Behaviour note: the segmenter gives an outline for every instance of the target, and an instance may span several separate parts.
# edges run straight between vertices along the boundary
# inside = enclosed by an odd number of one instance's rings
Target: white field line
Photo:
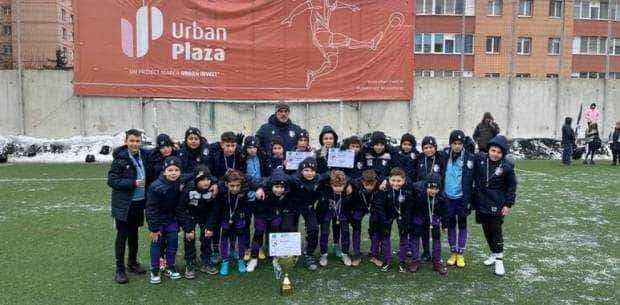
[[[108,179],[106,178],[16,178],[14,179],[0,179],[0,183],[3,182],[66,182],[87,181],[105,181]]]

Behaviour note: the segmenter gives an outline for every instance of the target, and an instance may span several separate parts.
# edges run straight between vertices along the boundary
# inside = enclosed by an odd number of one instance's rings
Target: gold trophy
[[[278,257],[276,263],[274,266],[275,270],[279,268],[275,266],[277,264],[280,268],[279,272],[284,274],[280,289],[280,294],[284,296],[292,295],[293,291],[293,285],[289,277],[289,273],[291,272],[295,265],[298,259],[298,256],[284,256],[282,257]],[[278,275],[278,280],[280,277]],[[275,272],[278,274],[278,271]]]

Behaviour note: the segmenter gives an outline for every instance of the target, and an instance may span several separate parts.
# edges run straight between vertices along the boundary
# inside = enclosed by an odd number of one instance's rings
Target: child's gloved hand
[[[188,231],[185,235],[186,239],[189,241],[190,241],[194,240],[195,236],[193,231],[189,232]]]

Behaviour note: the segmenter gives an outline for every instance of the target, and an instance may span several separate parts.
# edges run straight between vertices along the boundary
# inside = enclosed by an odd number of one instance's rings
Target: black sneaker
[[[406,273],[407,271],[407,264],[404,262],[400,262],[398,266],[398,272],[401,273]]]
[[[304,265],[307,270],[312,271],[316,271],[318,268],[315,257],[313,255],[309,255],[308,254],[304,255]]]
[[[124,284],[128,283],[128,278],[125,272],[126,271],[118,270],[117,269],[115,276],[115,281],[120,284]]]
[[[165,270],[164,271],[164,275],[165,275],[171,279],[173,280],[180,279],[181,277],[180,273],[177,272],[174,266],[167,266]]]
[[[431,261],[431,255],[427,252],[423,252],[422,257],[421,255],[421,260],[425,262],[427,262]]]
[[[187,279],[194,279],[195,277],[195,268],[193,264],[191,263],[187,263],[189,264],[186,264],[184,276]]]
[[[383,264],[380,269],[383,272],[389,272],[391,269],[391,265],[387,262]]]
[[[129,271],[129,272],[137,274],[146,274],[147,270],[141,266],[141,264],[136,261],[132,262],[130,262],[127,267],[127,268]]]

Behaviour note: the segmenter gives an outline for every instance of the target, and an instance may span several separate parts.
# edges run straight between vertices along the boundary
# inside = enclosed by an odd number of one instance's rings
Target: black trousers
[[[490,249],[492,253],[503,253],[503,237],[502,230],[503,218],[502,216],[498,216],[479,213],[476,213],[476,222],[480,223],[482,227],[486,240]]]
[[[128,262],[132,263],[137,261],[138,243],[138,228],[144,224],[144,201],[140,202],[132,202],[132,203],[129,209],[127,220],[125,221],[114,219],[117,232],[115,242],[115,253],[117,270],[121,271],[125,271],[125,247],[128,246]]]
[[[612,150],[613,159],[613,163],[616,164],[619,162],[620,162],[620,150]]]

